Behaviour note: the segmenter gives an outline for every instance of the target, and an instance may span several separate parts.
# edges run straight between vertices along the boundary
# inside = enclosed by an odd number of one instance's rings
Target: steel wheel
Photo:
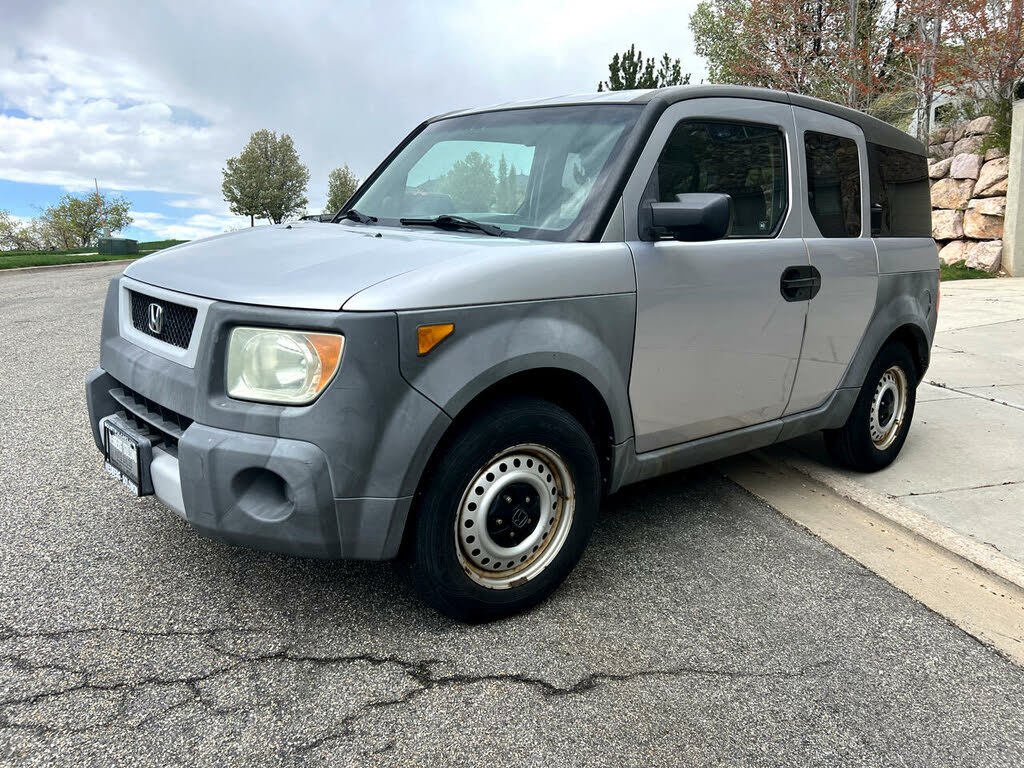
[[[908,397],[908,383],[906,375],[900,365],[893,365],[884,372],[876,387],[869,415],[869,428],[871,440],[876,449],[884,451],[893,444],[900,432],[906,412]]]
[[[519,586],[540,574],[557,556],[572,525],[576,494],[572,476],[563,460],[554,450],[538,444],[528,443],[514,446],[496,456],[481,469],[469,484],[461,500],[454,533],[460,566],[473,581],[486,588],[500,590]]]

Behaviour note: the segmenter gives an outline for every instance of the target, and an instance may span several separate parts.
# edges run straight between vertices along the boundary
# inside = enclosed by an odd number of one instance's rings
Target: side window
[[[861,232],[861,192],[859,159],[856,143],[851,139],[815,132],[805,132],[805,142],[809,204],[811,212],[822,236],[828,238],[858,237]]]
[[[931,237],[931,203],[926,157],[887,147],[868,143],[867,147],[869,164],[872,219],[872,235],[883,237]]]
[[[769,126],[722,122],[682,121],[675,127],[660,157],[651,183],[657,186],[656,191],[648,187],[650,195],[661,202],[675,202],[677,194],[710,192],[729,194],[733,202],[733,222],[729,237],[770,237],[779,229],[786,212],[788,203],[784,136],[781,129]]]

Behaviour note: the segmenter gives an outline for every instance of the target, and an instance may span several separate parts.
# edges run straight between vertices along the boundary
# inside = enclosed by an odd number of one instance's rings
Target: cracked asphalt
[[[87,426],[82,381],[98,358],[99,319],[106,283],[123,265],[0,275],[0,345],[5,363],[0,412],[0,764],[22,766],[220,765],[728,766],[1019,766],[1024,745],[1024,672],[713,472],[703,469],[635,486],[610,499],[581,566],[551,600],[526,615],[479,627],[457,625],[420,606],[388,563],[316,562],[235,549],[202,538],[150,500],[134,500],[103,473]]]

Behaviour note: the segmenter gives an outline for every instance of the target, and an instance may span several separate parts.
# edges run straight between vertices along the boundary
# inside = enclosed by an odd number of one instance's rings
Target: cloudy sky
[[[634,42],[650,57],[669,51],[699,83],[705,70],[693,51],[687,20],[696,2],[641,0],[605,4],[596,0],[560,3],[555,0],[400,2],[253,2],[172,0],[49,2],[45,0],[0,0],[0,208],[27,218],[65,192],[86,190],[98,178],[101,189],[121,192],[133,202],[135,224],[127,234],[141,239],[196,238],[248,223],[229,214],[220,192],[223,161],[240,151],[252,131],[262,128],[289,133],[310,170],[309,211],[323,209],[328,170],[345,163],[364,178],[405,134],[427,116],[455,109],[526,98],[592,91],[605,76],[610,55]]]

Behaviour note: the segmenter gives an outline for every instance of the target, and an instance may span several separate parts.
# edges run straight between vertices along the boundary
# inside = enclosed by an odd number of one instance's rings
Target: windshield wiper
[[[341,218],[355,221],[363,224],[367,224],[377,222],[377,217],[364,214],[351,207],[342,216]]]
[[[508,232],[498,226],[480,222],[462,216],[445,214],[432,218],[400,218],[401,225],[417,225],[434,226],[441,229],[450,230],[462,229],[479,231],[492,236],[503,236]]]

